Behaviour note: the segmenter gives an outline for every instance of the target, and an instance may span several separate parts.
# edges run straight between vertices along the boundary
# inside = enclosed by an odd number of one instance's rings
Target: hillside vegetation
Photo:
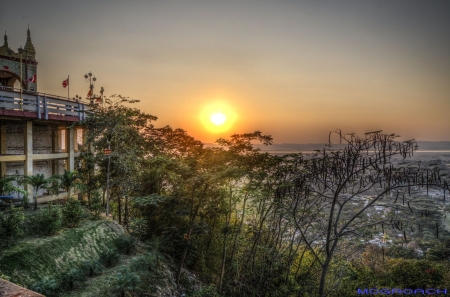
[[[90,223],[84,227],[65,230],[59,236],[36,240],[36,246],[28,246],[26,240],[20,241],[3,256],[5,267],[17,260],[18,268],[6,268],[5,274],[16,280],[25,282],[41,292],[48,288],[51,295],[55,286],[71,294],[94,292],[106,296],[181,296],[184,290],[188,297],[237,297],[354,296],[359,288],[401,288],[405,289],[444,288],[450,284],[450,234],[443,223],[448,208],[449,185],[445,162],[418,162],[412,158],[418,149],[416,141],[397,141],[398,135],[375,131],[359,136],[337,130],[328,136],[341,144],[337,146],[329,145],[308,154],[270,154],[255,147],[255,143],[270,146],[273,138],[258,131],[233,135],[226,139],[218,139],[215,147],[208,147],[182,130],[169,127],[155,128],[152,123],[157,118],[126,105],[137,101],[115,95],[100,105],[93,105],[86,120],[78,124],[87,127],[86,144],[81,148],[76,170],[54,180],[64,181],[66,190],[76,186],[82,191],[87,207],[97,216],[104,210],[129,231],[131,235],[116,231],[108,222]],[[67,227],[77,226],[78,202],[70,199],[61,211]],[[20,228],[3,228],[10,246]],[[59,216],[58,209],[49,208],[43,219],[50,222]],[[20,277],[29,261],[35,261],[39,267]],[[5,217],[21,220],[20,210],[12,208]],[[37,255],[52,248],[56,250],[41,260]],[[91,224],[97,224],[99,230],[87,235]],[[59,269],[65,269],[58,279],[52,279]],[[67,252],[58,251],[58,244],[64,244]],[[38,252],[27,259],[30,249]],[[80,262],[86,256],[88,263]]]
[[[3,250],[0,256],[0,271],[9,276],[12,282],[26,285],[30,285],[41,280],[44,276],[52,278],[59,277],[62,272],[70,270],[71,268],[80,266],[84,261],[98,260],[102,252],[114,247],[114,240],[124,235],[124,230],[120,226],[113,222],[103,220],[101,221],[86,221],[81,227],[72,229],[65,229],[57,236],[27,239],[21,241],[10,249]]]

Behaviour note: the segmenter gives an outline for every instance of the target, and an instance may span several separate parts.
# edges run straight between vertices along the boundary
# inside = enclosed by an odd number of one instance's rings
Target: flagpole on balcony
[[[70,84],[69,77],[70,77],[68,74],[68,80],[67,78],[68,86],[68,96],[67,96],[70,101],[70,95],[69,97],[70,91]]]

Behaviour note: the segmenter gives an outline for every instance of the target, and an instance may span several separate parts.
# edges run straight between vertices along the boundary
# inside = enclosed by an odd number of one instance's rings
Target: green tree
[[[76,170],[72,171],[70,171],[64,170],[64,172],[65,173],[58,175],[54,176],[60,180],[60,184],[63,188],[64,186],[65,191],[69,194],[73,188],[78,188],[76,189],[83,190],[84,186],[80,178],[82,177],[79,174]]]
[[[70,227],[74,227],[78,225],[82,218],[84,212],[82,207],[79,201],[73,198],[69,198],[64,206],[62,210],[63,220],[66,225]]]
[[[14,192],[19,192],[23,193],[23,190],[18,187],[14,186],[13,182],[17,180],[15,176],[5,176],[0,178],[0,195],[8,195]]]
[[[51,195],[58,195],[62,187],[62,183],[59,174],[55,174],[50,177],[49,183],[47,187],[47,189]]]
[[[450,239],[446,239],[443,241],[439,241],[435,242],[433,246],[430,247],[426,254],[426,258],[432,260],[436,260],[440,261],[445,260],[450,260]]]
[[[120,269],[115,275],[109,283],[108,296],[118,296],[122,297],[129,296],[133,297],[136,296],[140,296],[140,290],[141,280],[139,276],[132,272],[128,269]]]
[[[35,218],[35,226],[38,232],[42,234],[47,236],[55,234],[62,226],[62,212],[60,206],[56,206],[49,203],[47,207],[43,208],[39,214]]]
[[[90,210],[93,216],[93,219],[97,220],[100,219],[103,208],[101,198],[101,194],[99,190],[99,188],[91,193],[92,197],[91,198]]]
[[[23,233],[23,222],[25,218],[24,213],[22,207],[14,207],[12,204],[9,209],[0,213],[0,234],[2,238],[6,239],[6,246],[10,246],[13,241],[19,236]]]
[[[27,184],[31,185],[33,187],[34,195],[34,210],[37,210],[37,198],[38,192],[40,189],[44,189],[47,187],[51,180],[50,179],[45,177],[44,174],[34,174],[36,175],[26,176],[24,178],[24,183]]]
[[[87,195],[88,203],[89,207],[91,207],[93,202],[92,199],[92,194],[98,191],[99,187],[100,188],[102,176],[95,169],[97,163],[97,159],[94,153],[86,148],[81,148],[80,154],[78,158],[76,163],[77,167],[77,172],[79,173],[80,179],[83,183],[83,188]]]
[[[390,279],[395,281],[395,285],[405,288],[410,288],[414,289],[419,288],[432,288],[442,286],[444,274],[444,267],[441,265],[428,260],[406,259],[393,259],[389,261]]]
[[[151,122],[158,119],[151,115],[144,113],[137,109],[126,106],[126,104],[132,104],[140,101],[130,99],[119,95],[115,95],[106,99],[104,108],[99,109],[97,108],[91,110],[86,120],[78,124],[88,127],[86,142],[86,147],[93,147],[97,154],[94,158],[88,153],[82,154],[82,160],[85,164],[85,172],[92,172],[93,162],[98,166],[101,177],[97,178],[104,188],[104,192],[106,192],[106,186],[105,184],[108,168],[110,173],[110,188],[109,197],[117,202],[118,209],[119,223],[123,222],[127,224],[129,220],[128,216],[129,196],[136,192],[135,184],[137,184],[136,178],[139,174],[141,163],[148,153],[147,148],[147,131],[153,129]],[[110,147],[112,153],[107,159],[103,153],[103,149]]]

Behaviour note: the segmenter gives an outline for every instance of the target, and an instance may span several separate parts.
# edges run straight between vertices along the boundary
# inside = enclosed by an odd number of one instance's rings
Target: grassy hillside
[[[111,286],[114,286],[118,274],[130,268],[133,269],[137,262],[142,262],[142,255],[121,255],[118,265],[104,270],[101,275],[94,277],[88,278],[84,284],[75,290],[69,292],[65,292],[63,296],[80,297],[97,297],[110,296]],[[146,294],[145,296],[164,297],[171,297],[176,290],[176,286],[173,274],[167,265],[162,262],[158,273],[139,272],[142,287],[145,288]]]
[[[62,230],[60,235],[42,238],[25,239],[10,249],[3,251],[0,255],[0,271],[9,276],[12,282],[24,285],[29,285],[40,280],[43,276],[52,277],[56,277],[63,272],[79,265],[84,261],[98,259],[101,252],[114,246],[114,240],[125,233],[123,229],[113,222],[103,220],[101,221],[87,221],[79,228],[68,229]]]

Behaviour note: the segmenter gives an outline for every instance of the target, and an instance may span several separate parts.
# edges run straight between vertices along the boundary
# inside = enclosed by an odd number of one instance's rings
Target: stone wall
[[[20,155],[24,154],[24,143],[25,123],[20,121],[11,121],[1,123],[6,126],[6,154],[16,154]],[[53,138],[53,134],[52,130],[54,129],[54,125],[45,125],[33,124],[32,132],[33,136],[33,154],[48,154],[53,152],[53,146],[52,142]]]
[[[64,160],[55,160],[53,161],[58,162],[57,166],[58,172],[54,172],[58,174],[63,174],[65,169],[66,169],[66,161]]]
[[[15,154],[24,155],[24,135],[25,127],[23,122],[19,121],[11,121],[9,122],[3,123],[6,127],[6,154]]]
[[[24,162],[7,162],[6,165],[6,174],[7,176],[16,175],[16,173],[21,176],[24,174]]]
[[[34,161],[33,164],[33,174],[44,174],[45,177],[50,177],[52,174],[52,161],[50,160],[44,160],[40,161]]]
[[[52,141],[53,137],[52,133],[53,127],[52,125],[39,125],[33,124],[33,154],[47,154],[52,153]]]

